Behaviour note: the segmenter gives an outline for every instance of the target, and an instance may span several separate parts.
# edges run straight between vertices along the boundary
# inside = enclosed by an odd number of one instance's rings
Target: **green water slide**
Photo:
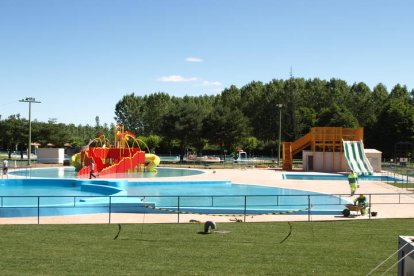
[[[373,169],[368,159],[365,154],[363,145],[362,141],[343,141],[344,153],[349,166],[351,170],[355,171],[359,175],[373,175]]]

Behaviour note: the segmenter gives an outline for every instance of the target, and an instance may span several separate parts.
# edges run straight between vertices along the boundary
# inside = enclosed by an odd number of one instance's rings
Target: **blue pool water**
[[[105,178],[151,178],[174,177],[189,176],[196,175],[204,173],[203,171],[192,169],[168,168],[157,168],[157,172],[126,173],[122,174],[105,175]],[[11,175],[14,175],[28,177],[55,178],[78,178],[74,168],[70,167],[61,167],[59,168],[31,169],[26,169],[10,172]]]
[[[92,199],[108,198],[108,196],[125,196],[127,192],[114,186],[109,185],[109,181],[83,181],[71,179],[0,179],[0,217],[28,216],[41,215],[51,215],[74,214],[96,212],[91,206],[89,202]],[[42,214],[39,213],[42,208]],[[84,207],[83,209],[77,207]]]
[[[297,213],[307,213],[306,208],[311,204],[313,214],[339,213],[347,202],[339,197],[298,190],[276,188],[253,185],[234,184],[228,181],[152,182],[130,182],[121,179],[105,180],[49,179],[5,179],[0,181],[0,216],[37,215],[57,215],[79,213],[117,212],[159,212],[159,209],[177,210],[200,213],[244,213],[251,214],[275,212],[286,212],[303,210]],[[145,205],[153,206],[156,210],[145,208]]]
[[[315,212],[322,212],[339,211],[343,209],[342,205],[348,202],[335,196],[306,191],[254,185],[237,184],[227,181],[201,181],[197,182],[170,182],[158,183],[150,182],[144,183],[140,182],[128,183],[128,187],[125,188],[128,194],[132,196],[143,196],[146,202],[156,202],[160,206],[166,206],[174,208],[179,205],[182,208],[208,209],[210,211],[215,208],[219,208],[222,212],[226,210],[243,210],[245,204],[252,213],[259,213],[277,211],[299,210],[306,209],[309,203],[315,206],[311,209]]]
[[[282,179],[293,180],[348,180],[347,175],[337,174],[284,174]],[[398,179],[393,177],[387,176],[375,176],[371,175],[365,176],[363,175],[358,177],[359,180],[368,181],[401,181]]]
[[[76,201],[82,201],[86,198],[116,194],[127,194],[125,193],[119,193],[123,191],[121,190],[110,186],[101,188],[100,186],[92,184],[94,182],[83,182],[68,180],[31,179],[18,179],[8,180],[4,179],[0,181],[0,185],[1,207],[5,207],[24,206],[24,207],[37,205],[46,206],[62,205]]]

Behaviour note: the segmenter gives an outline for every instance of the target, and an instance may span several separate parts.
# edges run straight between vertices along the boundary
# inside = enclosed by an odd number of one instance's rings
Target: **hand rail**
[[[39,225],[43,216],[83,213],[108,213],[108,224],[113,223],[113,214],[119,212],[144,213],[169,213],[177,216],[177,223],[180,223],[180,214],[186,214],[230,216],[244,216],[244,222],[247,216],[291,214],[307,214],[307,221],[312,221],[312,216],[329,212],[337,215],[341,212],[325,208],[330,207],[341,207],[348,202],[342,198],[349,197],[349,194],[323,194],[319,195],[309,194],[302,195],[202,195],[182,196],[178,195],[164,196],[155,195],[151,196],[52,196],[0,196],[0,217],[17,217],[22,215],[36,217]],[[409,193],[374,193],[368,194],[370,210],[380,205],[414,205],[414,200]],[[317,197],[336,196],[339,200],[333,200],[323,203],[318,203]],[[168,204],[164,207],[157,207],[155,199],[167,199]],[[273,203],[262,203],[264,197],[274,198]],[[302,198],[296,203],[290,203],[292,197]],[[60,198],[68,199],[63,203],[55,203]],[[86,198],[93,198],[96,200],[83,200]],[[366,219],[371,219],[370,211]],[[234,202],[229,201],[232,197]]]

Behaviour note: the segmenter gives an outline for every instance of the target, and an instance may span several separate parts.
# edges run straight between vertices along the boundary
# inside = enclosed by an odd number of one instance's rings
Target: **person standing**
[[[8,160],[6,159],[4,160],[3,161],[3,175],[7,175],[8,173]]]
[[[94,174],[95,170],[95,163],[93,159],[92,158],[91,165],[89,179],[96,178],[96,175]]]
[[[348,181],[351,191],[351,195],[352,197],[355,193],[357,187],[358,181],[358,175],[354,172],[356,171],[351,171],[348,176]]]

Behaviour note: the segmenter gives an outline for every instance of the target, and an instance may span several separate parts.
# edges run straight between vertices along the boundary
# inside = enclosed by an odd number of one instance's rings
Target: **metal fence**
[[[305,195],[277,195],[271,196],[265,195],[221,196],[78,196],[0,196],[0,220],[22,221],[18,223],[35,223],[39,224],[62,220],[73,218],[69,223],[85,223],[92,222],[91,216],[86,216],[80,221],[78,215],[91,215],[98,216],[99,220],[93,223],[119,223],[121,214],[128,222],[139,223],[139,217],[152,216],[167,215],[168,219],[162,219],[158,222],[171,222],[175,223],[188,222],[188,216],[217,216],[238,217],[245,222],[247,218],[257,216],[275,216],[273,220],[278,220],[276,216],[293,215],[300,217],[304,221],[313,221],[312,216],[341,216],[346,203],[350,203],[348,194],[333,194],[329,195],[317,194],[309,194]],[[414,196],[410,193],[379,193],[377,194],[366,194],[369,204],[369,211],[384,205],[414,205]],[[368,211],[367,218],[371,219],[372,213]],[[165,203],[161,205],[157,204],[158,200]],[[77,215],[74,219],[72,215]]]
[[[383,181],[387,183],[406,190],[409,191],[414,191],[414,168],[412,164],[404,164],[404,165],[392,163],[384,163],[382,167],[382,171]]]

